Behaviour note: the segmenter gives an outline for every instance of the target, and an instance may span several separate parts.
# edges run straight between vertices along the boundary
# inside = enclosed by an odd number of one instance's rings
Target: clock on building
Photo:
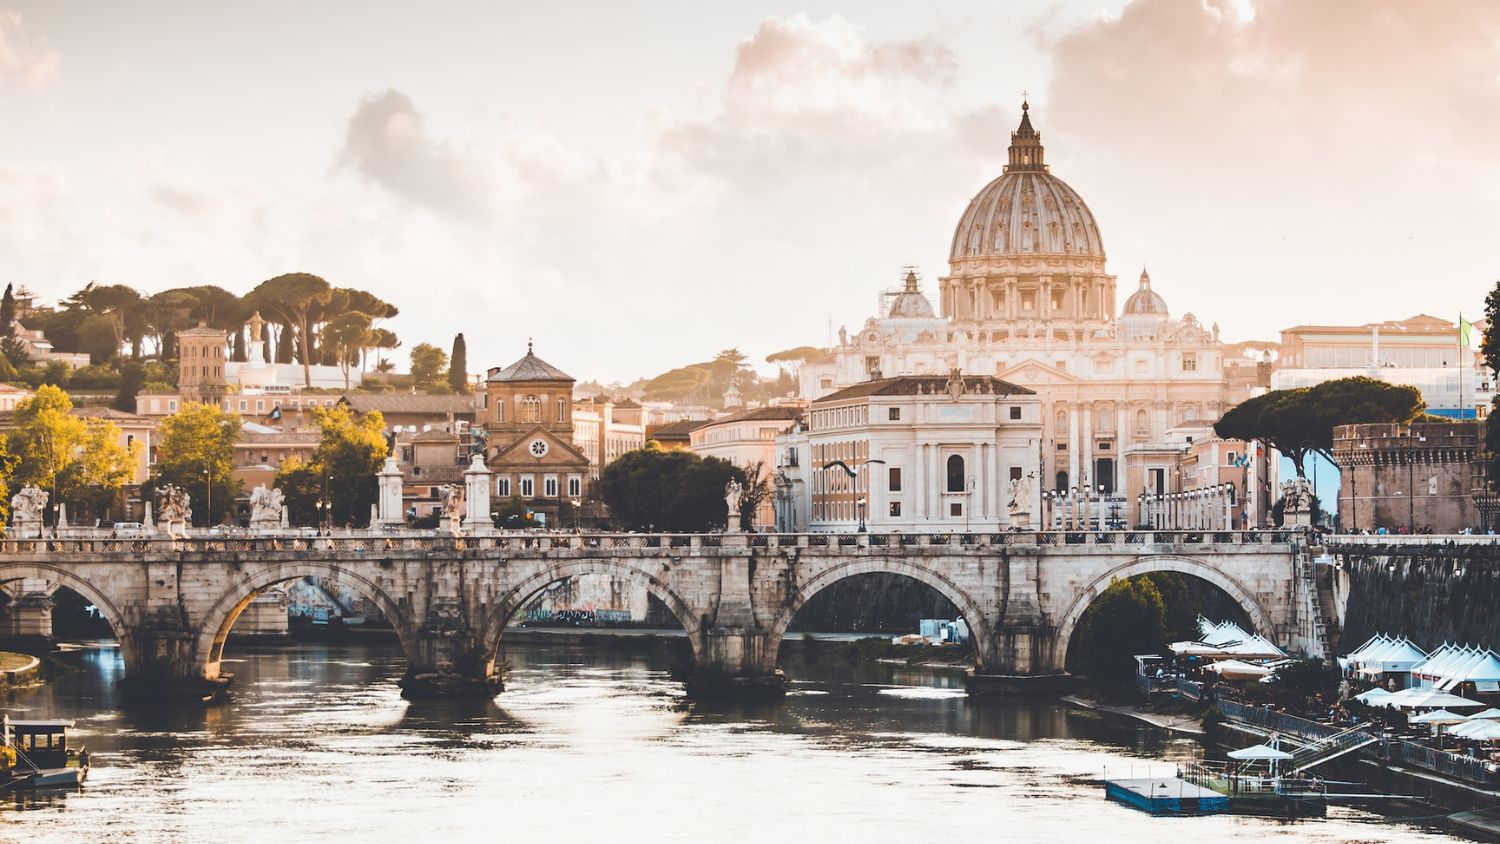
[[[528,447],[530,453],[537,458],[543,458],[548,452],[549,448],[548,443],[543,439],[539,438],[531,441]]]

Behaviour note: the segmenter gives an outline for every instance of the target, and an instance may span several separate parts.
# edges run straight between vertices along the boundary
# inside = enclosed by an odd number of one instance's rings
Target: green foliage
[[[73,371],[70,376],[68,385],[76,391],[81,390],[114,390],[119,386],[121,374],[109,365],[89,365]]]
[[[233,512],[233,506],[240,484],[233,476],[234,445],[238,441],[242,426],[241,417],[223,411],[218,405],[190,402],[160,422],[156,433],[157,454],[148,493],[168,483],[190,492],[194,523],[207,524],[220,523]]]
[[[514,494],[492,511],[492,516],[498,526],[508,528],[524,528],[532,526],[525,520],[529,509],[521,497]]]
[[[674,532],[704,531],[725,526],[727,522],[724,488],[730,480],[746,483],[745,471],[719,458],[704,458],[686,451],[664,451],[654,441],[645,447],[627,453],[605,468],[600,479],[600,490],[615,520],[628,529],[651,529]]]
[[[458,333],[454,338],[448,373],[448,385],[451,391],[461,394],[469,392],[470,385],[468,381],[466,343],[463,333]]]
[[[119,374],[118,387],[112,406],[120,410],[132,413],[136,412],[136,398],[146,384],[146,368],[137,361],[126,361],[122,366]]]
[[[368,344],[371,337],[371,317],[363,312],[349,311],[339,315],[324,326],[322,336],[325,343],[330,348],[344,377],[345,389],[349,388],[351,368],[357,363],[364,347]]]
[[[1302,697],[1310,699],[1319,694],[1324,700],[1335,700],[1341,677],[1337,667],[1316,659],[1306,659],[1276,668],[1271,684],[1288,690]]]
[[[1498,282],[1485,298],[1485,310],[1486,330],[1482,336],[1480,349],[1487,366],[1500,378],[1500,331],[1493,330],[1500,325],[1500,282]]]
[[[311,386],[310,368],[312,361],[312,315],[314,311],[329,303],[335,293],[327,281],[316,275],[301,272],[281,275],[261,283],[245,297],[246,306],[258,309],[262,314],[278,320],[284,326],[281,339],[289,351],[292,347],[292,337],[286,329],[295,329],[300,361],[304,370],[304,386]]]
[[[413,384],[418,390],[428,393],[444,393],[449,391],[447,372],[449,365],[448,355],[437,347],[426,343],[421,343],[411,348],[411,375]]]
[[[1074,632],[1068,654],[1069,668],[1087,675],[1094,682],[1110,687],[1121,688],[1132,685],[1135,669],[1134,655],[1160,653],[1167,635],[1167,610],[1162,596],[1150,576],[1139,576],[1113,582],[1093,603],[1085,613]]]
[[[1338,425],[1378,423],[1409,423],[1424,412],[1425,404],[1416,388],[1392,384],[1362,376],[1331,381],[1308,388],[1277,390],[1248,400],[1229,410],[1213,427],[1220,438],[1257,441],[1274,448],[1293,461],[1299,477],[1305,477],[1305,461],[1309,454],[1317,453],[1331,458],[1333,428]]]
[[[5,435],[5,449],[19,458],[9,475],[14,486],[36,486],[53,493],[51,505],[65,500],[83,515],[99,512],[132,477],[140,443],[128,449],[122,444],[120,431],[114,424],[103,420],[85,420],[72,415],[72,403],[66,393],[56,386],[42,385],[35,395],[17,404],[12,429]]]
[[[282,490],[293,524],[318,525],[318,502],[327,501],[331,507],[329,520],[332,525],[368,526],[371,506],[378,500],[378,482],[376,476],[387,454],[383,417],[377,412],[356,415],[345,405],[336,405],[332,408],[313,408],[313,414],[321,429],[321,439],[310,462],[286,461],[278,472],[276,486]]]

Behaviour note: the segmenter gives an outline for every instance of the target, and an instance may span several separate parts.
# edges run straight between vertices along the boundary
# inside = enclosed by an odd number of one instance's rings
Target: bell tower
[[[221,403],[226,392],[226,377],[225,373],[227,334],[224,330],[211,328],[201,321],[197,327],[180,332],[178,336],[179,366],[178,388],[183,400],[217,405]]]

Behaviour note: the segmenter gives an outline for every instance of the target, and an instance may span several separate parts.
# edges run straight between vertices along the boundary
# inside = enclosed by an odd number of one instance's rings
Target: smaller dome
[[[1147,315],[1167,317],[1170,313],[1163,298],[1152,290],[1149,276],[1144,267],[1140,279],[1140,288],[1126,300],[1123,307],[1123,315]]]
[[[908,271],[903,291],[895,296],[889,310],[888,317],[897,319],[906,318],[930,319],[935,317],[934,309],[926,297],[920,292],[914,271]]]

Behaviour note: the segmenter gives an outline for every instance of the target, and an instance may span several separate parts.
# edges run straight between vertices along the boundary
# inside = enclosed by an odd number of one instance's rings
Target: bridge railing
[[[239,532],[224,534],[198,531],[178,538],[161,533],[130,538],[105,534],[79,535],[79,530],[59,537],[26,538],[0,537],[0,555],[71,554],[134,554],[152,552],[258,552],[315,550],[358,553],[459,549],[590,550],[738,548],[827,550],[868,549],[952,548],[956,551],[986,548],[1070,546],[1191,546],[1288,544],[1300,537],[1295,531],[1061,531],[864,533],[569,533],[482,531],[456,534],[431,531],[354,531],[324,535],[296,529],[261,533]]]

